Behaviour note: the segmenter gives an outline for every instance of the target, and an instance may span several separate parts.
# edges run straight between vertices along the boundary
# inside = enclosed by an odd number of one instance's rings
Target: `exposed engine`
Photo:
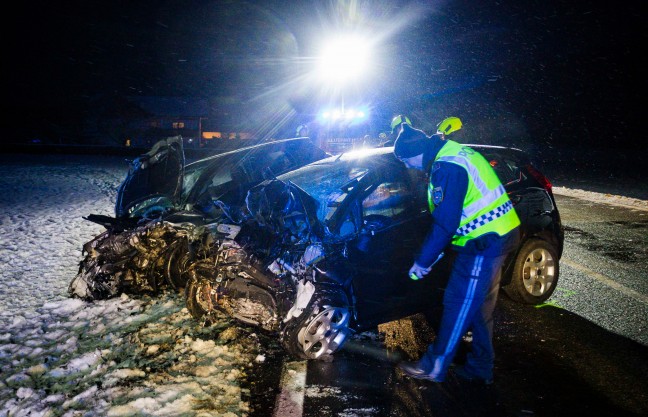
[[[78,274],[71,282],[68,291],[71,295],[87,300],[102,299],[113,297],[123,292],[130,293],[155,293],[165,288],[183,288],[190,277],[191,265],[198,259],[206,259],[215,256],[226,234],[218,229],[221,225],[196,226],[190,223],[175,224],[163,221],[154,221],[134,229],[118,232],[111,229],[107,230],[83,246],[84,259],[80,263]],[[212,231],[210,226],[217,230]]]
[[[301,204],[297,201],[293,192],[287,185],[279,181],[267,181],[249,191],[246,202],[249,215],[249,226],[236,240],[222,246],[217,265],[211,269],[202,267],[203,275],[194,277],[189,281],[186,291],[188,308],[194,317],[209,321],[210,312],[218,309],[243,322],[255,325],[270,331],[280,330],[284,323],[293,317],[298,317],[306,306],[310,299],[302,289],[305,282],[314,282],[316,274],[314,265],[324,258],[324,250]]]

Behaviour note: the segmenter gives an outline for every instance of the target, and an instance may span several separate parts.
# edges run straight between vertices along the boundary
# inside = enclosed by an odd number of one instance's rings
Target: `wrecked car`
[[[408,170],[393,156],[391,147],[344,154],[322,160],[261,183],[250,190],[246,198],[249,217],[258,225],[258,235],[250,234],[234,240],[213,269],[204,269],[189,280],[186,288],[187,306],[194,317],[204,319],[213,311],[224,311],[244,322],[277,332],[285,349],[297,358],[318,359],[328,356],[340,348],[350,334],[372,328],[379,324],[421,312],[432,318],[440,314],[442,290],[449,275],[451,256],[444,257],[423,281],[408,280],[406,274],[429,227],[424,179],[418,171]],[[535,304],[545,301],[557,287],[558,263],[563,247],[563,228],[549,182],[519,149],[474,145],[490,162],[502,180],[522,221],[522,240],[518,249],[506,262],[502,285],[507,294],[518,301]]]
[[[87,300],[104,299],[123,293],[154,293],[166,288],[183,288],[188,278],[187,269],[193,260],[205,258],[219,242],[215,237],[230,236],[244,217],[246,191],[249,187],[269,178],[323,158],[329,155],[306,138],[287,139],[263,143],[215,155],[186,164],[181,137],[171,137],[156,143],[150,151],[134,159],[130,164],[127,176],[118,188],[114,217],[90,214],[86,219],[104,226],[106,230],[83,246],[84,259],[80,262],[79,271],[68,287],[69,295]]]
[[[113,256],[112,266],[125,262],[132,264],[122,269],[121,290],[138,286],[154,290],[165,284],[177,288],[184,287],[187,308],[195,319],[207,325],[215,314],[225,313],[241,322],[277,334],[284,348],[294,357],[306,359],[323,359],[335,353],[353,333],[373,328],[379,324],[422,312],[432,320],[441,312],[442,292],[449,274],[452,256],[444,257],[424,280],[414,281],[407,278],[407,272],[430,225],[424,178],[421,172],[408,169],[393,156],[392,148],[377,148],[346,153],[322,159],[280,175],[267,175],[255,184],[245,184],[244,203],[235,210],[220,199],[208,198],[210,204],[196,202],[188,211],[149,221],[143,229],[134,228],[127,234],[134,242],[112,242],[105,249],[100,241],[91,244],[85,251],[99,251],[106,257]],[[538,304],[550,297],[557,285],[563,245],[563,228],[549,181],[530,161],[526,153],[517,149],[491,146],[470,145],[486,157],[501,179],[522,222],[522,239],[518,249],[506,261],[502,283],[503,290],[514,299],[525,303]],[[215,206],[222,215],[217,221],[205,222],[202,212]],[[88,271],[86,281],[95,285],[101,275]],[[146,264],[139,259],[144,253],[155,254]],[[134,276],[139,273],[147,279],[140,283]]]

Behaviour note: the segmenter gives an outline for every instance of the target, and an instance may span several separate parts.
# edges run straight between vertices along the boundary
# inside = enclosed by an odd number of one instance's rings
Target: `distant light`
[[[356,79],[366,72],[370,58],[370,50],[368,42],[358,36],[339,36],[326,44],[319,59],[319,72],[322,79],[336,83],[342,83]]]
[[[335,121],[342,121],[354,123],[361,122],[367,119],[368,112],[366,108],[361,110],[351,108],[347,109],[339,108],[338,109],[326,110],[319,112],[319,120],[330,122]]]

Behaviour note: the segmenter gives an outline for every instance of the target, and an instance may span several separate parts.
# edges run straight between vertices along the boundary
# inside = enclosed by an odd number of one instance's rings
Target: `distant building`
[[[240,120],[237,116],[236,106],[223,99],[216,98],[212,100],[199,98],[141,96],[100,96],[90,101],[84,129],[90,143],[124,145],[128,138],[132,147],[148,147],[163,138],[180,135],[185,141],[185,146],[200,147],[205,146],[228,149],[247,145],[241,142],[253,139],[253,134],[242,130]],[[232,123],[235,119],[239,123]]]

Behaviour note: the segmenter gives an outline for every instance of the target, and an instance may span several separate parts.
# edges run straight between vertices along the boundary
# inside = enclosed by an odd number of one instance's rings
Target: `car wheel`
[[[178,290],[186,287],[190,274],[187,272],[192,262],[192,255],[187,240],[183,239],[173,243],[169,250],[165,262],[165,273],[167,281],[175,290]]]
[[[529,304],[538,304],[544,302],[551,296],[555,289],[558,281],[559,273],[559,268],[558,257],[556,251],[550,243],[540,239],[530,239],[523,244],[514,261],[510,283],[503,288],[508,296],[517,301]]]
[[[322,360],[330,356],[342,346],[350,332],[349,326],[350,320],[350,313],[348,308],[331,305],[320,300],[308,304],[300,316],[290,319],[281,332],[282,344],[288,353],[296,358]]]
[[[214,302],[212,297],[213,287],[211,282],[207,279],[196,277],[192,277],[187,283],[185,290],[185,295],[186,307],[193,318],[197,320],[204,320],[207,315],[214,310]]]

